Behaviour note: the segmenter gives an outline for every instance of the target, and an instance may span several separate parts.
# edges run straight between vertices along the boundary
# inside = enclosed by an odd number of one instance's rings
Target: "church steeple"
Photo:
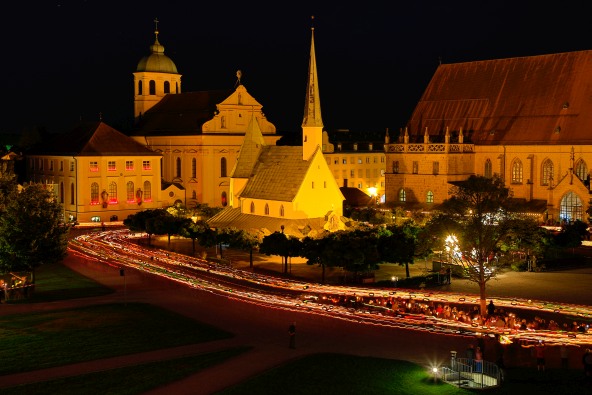
[[[304,117],[302,126],[303,130],[303,159],[308,160],[316,150],[316,149],[322,145],[322,134],[323,124],[321,114],[320,99],[318,83],[316,59],[314,41],[314,25],[311,29],[311,45],[309,63],[308,77],[304,111]]]

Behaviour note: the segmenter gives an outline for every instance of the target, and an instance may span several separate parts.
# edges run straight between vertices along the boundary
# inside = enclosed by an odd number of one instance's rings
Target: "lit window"
[[[135,203],[135,195],[134,184],[132,181],[128,181],[126,185],[126,189],[127,201],[129,203]]]
[[[583,216],[584,212],[582,202],[578,195],[573,192],[569,192],[561,199],[560,206],[560,219],[564,220],[569,222],[577,220],[583,220]]]
[[[142,166],[143,170],[151,170],[151,164],[149,160],[145,160],[144,162],[143,160]]]
[[[95,182],[91,184],[91,200],[90,204],[93,205],[98,205],[99,203],[99,187],[98,183]]]
[[[487,178],[491,178],[493,174],[492,169],[492,163],[490,159],[487,159],[485,163],[484,172],[484,176]]]
[[[512,168],[511,166],[512,171],[511,176],[512,174],[512,183],[522,183],[523,181],[523,168],[522,164],[520,160],[516,159],[512,164]]]
[[[97,172],[99,171],[98,162],[94,161],[91,161],[90,164],[90,171],[93,172]]]
[[[153,201],[152,200],[151,195],[151,184],[149,181],[145,181],[144,184],[144,190],[143,197],[144,201],[149,202]]]
[[[401,189],[399,192],[399,201],[401,202],[405,202],[406,200],[406,193],[404,189]]]
[[[553,163],[550,159],[546,159],[543,163],[542,166],[542,170],[541,185],[550,185],[553,179],[553,167],[554,169]]]
[[[116,182],[112,181],[109,185],[109,204],[115,204],[118,202],[117,199],[117,186]]]
[[[426,197],[426,202],[429,203],[433,203],[434,197],[434,195],[432,191],[428,191]]]
[[[116,162],[114,161],[108,161],[108,171],[116,171]]]
[[[343,164],[347,164],[347,158],[343,158],[342,163]]]
[[[125,168],[128,171],[134,170],[134,162],[132,161],[126,161]]]
[[[587,182],[589,177],[586,162],[583,160],[579,160],[576,165],[575,168],[575,173],[578,178],[583,182]]]

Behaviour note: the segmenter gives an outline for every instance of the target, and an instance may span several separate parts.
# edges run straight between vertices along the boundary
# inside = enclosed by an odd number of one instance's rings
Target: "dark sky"
[[[131,122],[133,111],[132,73],[154,40],[154,19],[159,18],[160,41],[182,75],[183,91],[191,91],[234,88],[236,71],[242,69],[244,86],[260,102],[267,117],[282,132],[301,131],[310,40],[311,15],[315,15],[315,39],[323,120],[326,129],[346,128],[356,131],[398,130],[403,127],[440,61],[450,63],[592,49],[592,14],[585,1],[577,2],[505,1],[340,1],[336,2],[314,1],[159,1],[27,1],[11,3],[12,11],[4,10],[2,25],[3,46],[1,66],[5,96],[0,132],[16,132],[36,126],[45,126],[51,133],[67,130],[80,120],[97,120],[101,112],[104,121],[123,131]]]

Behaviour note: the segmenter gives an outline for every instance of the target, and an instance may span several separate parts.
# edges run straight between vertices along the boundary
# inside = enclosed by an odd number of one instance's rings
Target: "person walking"
[[[295,349],[295,345],[296,337],[295,339],[296,333],[296,323],[294,322],[292,322],[289,327],[288,329],[289,339],[289,348],[291,349]]]

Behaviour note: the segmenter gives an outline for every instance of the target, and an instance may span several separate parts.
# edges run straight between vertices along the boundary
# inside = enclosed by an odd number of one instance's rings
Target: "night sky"
[[[5,97],[0,132],[18,132],[38,126],[55,133],[69,130],[80,120],[98,120],[100,112],[104,121],[124,132],[131,125],[133,113],[133,74],[139,60],[148,53],[154,38],[154,19],[158,17],[159,40],[182,75],[182,87],[184,92],[217,89],[232,89],[236,82],[236,70],[241,69],[244,87],[262,104],[267,118],[276,125],[280,133],[299,133],[301,129],[310,44],[311,15],[315,16],[315,40],[324,128],[369,131],[398,130],[403,127],[439,63],[450,63],[592,49],[592,15],[585,1],[542,2],[538,1],[395,1],[335,2],[320,5],[321,1],[164,1],[67,1],[55,2],[38,0],[10,3],[12,11],[4,10],[2,25],[4,45],[1,64]]]

